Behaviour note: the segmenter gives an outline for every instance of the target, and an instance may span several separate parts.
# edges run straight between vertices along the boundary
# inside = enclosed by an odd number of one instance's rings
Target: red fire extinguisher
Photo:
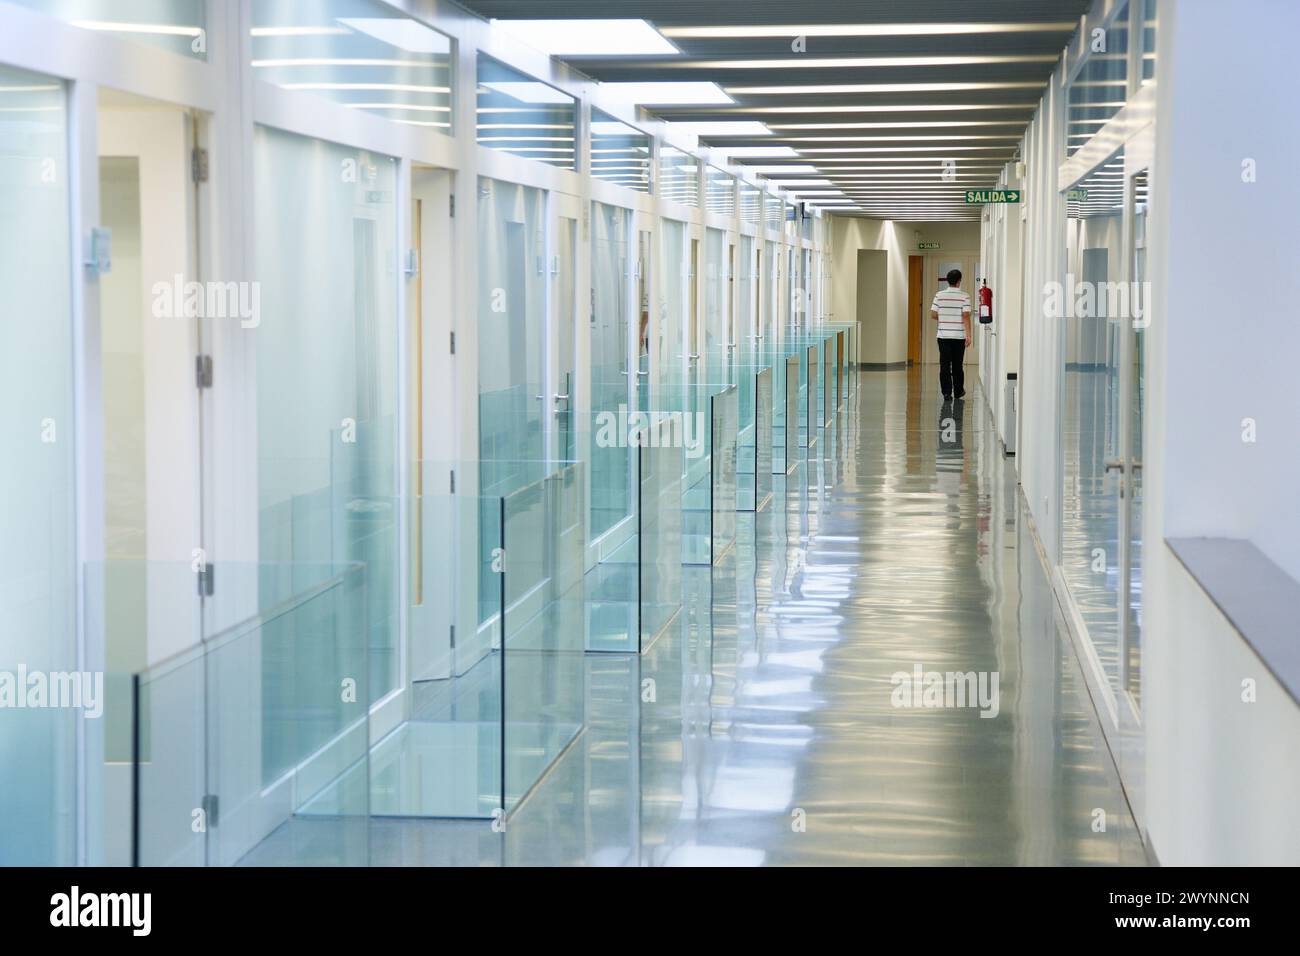
[[[987,285],[987,280],[985,279],[979,291],[979,322],[982,324],[991,324],[993,320],[993,296],[992,291]]]

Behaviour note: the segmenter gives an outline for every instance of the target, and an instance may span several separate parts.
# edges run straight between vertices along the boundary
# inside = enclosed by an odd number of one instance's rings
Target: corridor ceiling
[[[645,20],[680,52],[621,55],[564,53],[558,57],[599,82],[712,82],[725,92],[724,102],[706,105],[669,105],[638,99],[650,112],[672,123],[758,122],[768,129],[701,131],[700,144],[715,148],[739,148],[731,160],[757,168],[800,201],[844,214],[903,220],[978,219],[981,207],[965,203],[964,190],[994,186],[1003,165],[1012,158],[1049,78],[1090,0],[767,0],[460,0],[484,18],[546,20],[635,19]],[[575,23],[570,36],[584,33]]]

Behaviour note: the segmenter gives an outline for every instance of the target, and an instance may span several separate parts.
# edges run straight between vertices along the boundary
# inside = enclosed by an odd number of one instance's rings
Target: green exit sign
[[[1068,202],[1086,202],[1088,198],[1088,190],[1085,188],[1073,188],[1067,190],[1066,197]]]
[[[936,250],[940,249],[940,242],[918,242],[918,250]]]
[[[1023,193],[1017,189],[994,189],[992,190],[967,190],[965,194],[967,204],[1006,203],[1019,203]]]

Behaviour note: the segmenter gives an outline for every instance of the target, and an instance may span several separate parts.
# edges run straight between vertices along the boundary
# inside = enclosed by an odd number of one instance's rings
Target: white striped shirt
[[[948,287],[937,292],[934,298],[931,312],[938,312],[938,339],[965,339],[966,335],[963,319],[963,313],[969,314],[971,310],[970,298],[966,292],[959,288]]]

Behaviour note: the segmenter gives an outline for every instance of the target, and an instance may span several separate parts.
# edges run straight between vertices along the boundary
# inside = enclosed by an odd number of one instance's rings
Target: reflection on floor
[[[372,819],[366,832],[336,832],[329,821],[298,819],[281,828],[245,862],[303,861],[315,843],[333,857],[341,840],[369,841],[369,860],[375,865],[992,864],[1141,864],[1142,849],[1020,507],[1011,465],[1003,458],[975,388],[966,402],[948,406],[912,372],[863,372],[850,404],[792,476],[778,479],[773,504],[757,515],[740,515],[738,540],[724,567],[685,569],[686,613],[644,656],[586,655],[587,730],[498,834],[489,823]],[[990,690],[997,675],[996,716],[982,717],[979,706],[902,707],[894,674],[926,673],[975,673]],[[934,702],[918,688],[915,703]]]
[[[1119,691],[1119,475],[1106,470],[1106,461],[1119,456],[1120,431],[1118,370],[1109,366],[1078,368],[1066,366],[1064,387],[1062,533],[1062,568],[1066,583],[1109,683]]]

